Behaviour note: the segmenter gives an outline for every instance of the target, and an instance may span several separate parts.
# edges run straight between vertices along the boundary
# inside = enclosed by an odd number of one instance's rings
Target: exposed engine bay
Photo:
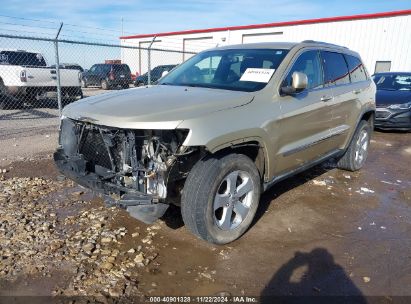
[[[73,120],[66,118],[61,121],[60,139],[59,137],[60,147],[55,154],[55,160],[57,165],[62,172],[80,184],[111,197],[128,206],[144,205],[163,202],[167,197],[169,203],[173,197],[179,196],[177,184],[181,184],[194,164],[201,156],[203,152],[201,148],[195,147],[187,147],[182,145],[190,130],[127,130],[101,126],[87,122]]]

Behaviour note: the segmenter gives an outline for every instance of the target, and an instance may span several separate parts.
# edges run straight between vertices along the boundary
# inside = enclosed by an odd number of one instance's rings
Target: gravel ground
[[[356,296],[357,303],[370,303],[370,296],[384,296],[379,303],[395,303],[395,296],[411,297],[411,168],[411,133],[377,133],[373,137],[369,158],[364,169],[355,173],[337,170],[330,164],[323,165],[280,183],[263,195],[255,223],[242,238],[227,246],[213,246],[197,239],[184,228],[178,208],[170,208],[164,217],[152,225],[146,225],[131,218],[123,209],[105,207],[103,200],[58,175],[50,159],[14,162],[0,168],[0,296],[42,295],[49,296],[95,296],[103,302],[109,298],[129,302],[143,300],[143,296],[220,295],[250,296],[291,295],[309,296],[328,295]]]

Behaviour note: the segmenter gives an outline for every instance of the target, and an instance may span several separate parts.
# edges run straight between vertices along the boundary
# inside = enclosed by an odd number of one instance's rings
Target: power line
[[[86,28],[95,29],[103,31],[115,32],[116,33],[121,33],[121,30],[114,29],[112,28],[108,28],[96,27],[84,25],[80,25],[68,23],[64,23],[65,26],[77,27]],[[0,15],[0,17],[7,18],[23,20],[30,21],[38,22],[42,22],[54,24],[60,24],[60,22],[54,21],[37,19],[29,18],[19,17],[4,15]],[[128,32],[124,31],[124,33],[130,34],[134,34],[132,32]]]
[[[4,15],[0,15],[0,17],[10,18],[13,19],[17,19],[30,21],[43,22],[55,24],[59,24],[59,22],[47,20],[33,19],[29,18],[17,17]]]
[[[3,22],[0,21],[0,24],[10,25],[17,26],[27,27],[34,28],[39,28],[53,30],[55,31],[57,29],[55,28],[41,26],[37,26],[22,24],[15,23]]]
[[[47,36],[43,38],[50,38],[51,33],[38,32],[22,30],[5,29],[2,29],[2,31],[8,31],[20,33],[22,32],[26,33],[37,34],[45,35]],[[40,37],[39,37],[37,38],[42,38]]]

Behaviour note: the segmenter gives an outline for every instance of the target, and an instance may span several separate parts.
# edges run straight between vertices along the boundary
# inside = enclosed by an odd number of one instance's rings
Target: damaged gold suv
[[[108,197],[115,198],[115,203],[124,208],[134,217],[149,224],[162,216],[170,204],[181,205],[182,217],[188,229],[204,240],[219,244],[231,242],[241,236],[250,225],[256,212],[261,193],[279,181],[330,158],[336,159],[339,168],[354,171],[362,167],[366,159],[373,125],[375,106],[375,87],[358,54],[344,47],[315,41],[305,41],[301,43],[266,43],[226,46],[201,52],[167,74],[154,86],[136,88],[87,98],[69,105],[64,109],[61,123],[60,146],[54,155],[56,164],[63,173],[80,184]]]

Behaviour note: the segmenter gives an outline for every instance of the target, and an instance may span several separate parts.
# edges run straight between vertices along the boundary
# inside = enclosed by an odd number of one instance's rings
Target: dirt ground
[[[217,295],[246,296],[356,296],[355,303],[372,303],[373,296],[381,296],[378,303],[411,303],[411,133],[388,133],[376,132],[373,137],[370,153],[365,168],[355,173],[340,171],[331,164],[324,164],[278,184],[262,196],[256,220],[248,232],[238,240],[226,246],[211,245],[192,236],[184,226],[178,208],[169,208],[165,216],[153,225],[146,225],[136,221],[125,212],[116,208],[106,208],[102,200],[59,176],[49,158],[8,164],[0,185],[0,296],[41,295],[91,295],[136,301],[146,296],[208,296]],[[259,298],[264,303],[274,303],[271,297]],[[331,300],[326,303],[337,303]]]

